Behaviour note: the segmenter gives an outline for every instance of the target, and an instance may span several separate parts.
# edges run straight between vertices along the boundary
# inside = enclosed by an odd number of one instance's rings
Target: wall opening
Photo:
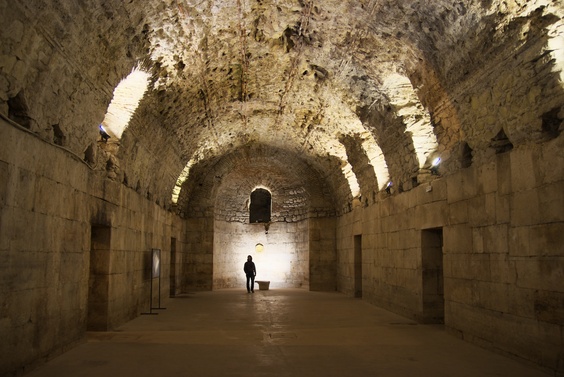
[[[362,235],[355,235],[354,238],[354,297],[361,298],[362,296]]]
[[[174,297],[177,293],[176,289],[177,285],[176,283],[177,275],[177,264],[176,260],[177,256],[176,249],[176,238],[172,237],[171,236],[170,253],[170,297]]]
[[[28,113],[29,113],[26,99],[23,91],[19,91],[17,95],[7,100],[8,106],[8,117],[15,122],[20,125],[27,129],[31,129],[31,118]]]
[[[542,132],[545,138],[549,140],[553,139],[559,136],[560,132],[560,127],[563,120],[559,118],[560,107],[556,107],[542,115]]]
[[[57,145],[64,146],[65,146],[66,142],[66,137],[59,124],[54,124],[53,126],[52,124],[53,134],[53,143]]]
[[[462,145],[461,158],[461,167],[463,168],[467,168],[471,166],[472,164],[472,158],[473,156],[472,151],[473,153],[472,148],[467,144],[469,143],[465,143]]]
[[[109,324],[109,294],[110,258],[111,230],[110,226],[94,225],[91,228],[91,238],[88,297],[87,331],[104,331],[108,330]]]
[[[271,194],[267,189],[258,188],[251,193],[250,212],[250,223],[266,223],[270,222],[271,218]]]
[[[492,139],[490,143],[490,147],[494,149],[496,154],[499,154],[507,152],[513,149],[513,145],[507,136],[504,130],[502,128],[497,135]]]
[[[422,230],[421,239],[422,273],[422,299],[423,313],[422,320],[426,323],[444,323],[444,287],[443,264],[443,233],[442,228],[428,229]]]

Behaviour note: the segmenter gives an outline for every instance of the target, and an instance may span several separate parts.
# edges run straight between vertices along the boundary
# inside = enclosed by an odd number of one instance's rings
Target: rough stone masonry
[[[564,150],[562,133],[564,114],[564,6],[560,0],[476,0],[455,2],[440,0],[151,0],[132,2],[38,0],[31,2],[0,0],[0,333],[0,375],[20,375],[83,340],[87,330],[111,330],[145,311],[150,302],[151,249],[161,249],[161,296],[166,297],[187,291],[242,287],[241,262],[251,253],[273,289],[282,287],[341,292],[424,323],[442,323],[454,336],[535,365],[556,375],[564,375]],[[249,223],[251,193],[259,188],[271,194],[270,222]],[[100,125],[111,137],[105,142],[100,135]]]

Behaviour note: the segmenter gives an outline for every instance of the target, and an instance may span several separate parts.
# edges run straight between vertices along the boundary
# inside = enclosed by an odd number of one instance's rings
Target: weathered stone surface
[[[364,218],[362,254],[367,255],[363,260],[363,298],[394,311],[424,321],[426,317],[420,302],[400,294],[404,290],[412,292],[422,300],[426,300],[425,289],[431,282],[424,280],[429,271],[421,270],[417,242],[421,242],[419,233],[412,230],[428,228],[430,217],[434,227],[441,228],[444,236],[442,248],[444,282],[445,324],[453,330],[461,331],[465,338],[486,347],[496,347],[502,343],[505,350],[542,364],[548,359],[558,363],[559,357],[552,348],[559,339],[552,337],[534,340],[541,351],[529,352],[521,340],[505,332],[525,331],[533,337],[544,336],[530,326],[536,322],[544,328],[553,326],[556,334],[561,324],[561,311],[559,307],[562,289],[562,219],[545,205],[546,218],[536,209],[537,201],[526,198],[538,198],[539,190],[546,194],[543,203],[558,203],[563,195],[545,182],[536,180],[535,186],[528,185],[526,190],[514,190],[515,185],[500,179],[510,179],[511,175],[522,174],[517,167],[510,176],[497,174],[502,167],[506,169],[508,159],[497,159],[498,166],[487,165],[473,172],[465,171],[445,179],[447,187],[438,207],[421,194],[418,201],[411,199],[408,204],[416,209],[415,213],[394,197],[376,204],[383,227],[368,227],[375,211],[370,208],[354,210],[362,213]],[[351,225],[356,216],[342,216],[338,227],[339,272],[339,289],[353,295],[354,279]],[[461,187],[462,182],[469,183],[469,176],[473,179],[474,190]],[[477,182],[491,185],[484,196]],[[537,170],[545,170],[549,165],[538,164]],[[470,321],[461,326],[461,316]],[[487,183],[491,178],[502,185]],[[541,150],[540,146],[530,153],[537,154]],[[490,331],[490,323],[495,323],[495,330]],[[453,311],[454,307],[467,309]],[[408,213],[413,219],[405,220]],[[465,191],[459,195],[458,189]]]
[[[13,374],[59,352],[83,337],[89,317],[98,317],[104,328],[114,328],[149,308],[150,283],[151,248],[161,248],[162,294],[173,282],[175,292],[237,286],[242,282],[234,266],[260,239],[291,267],[288,273],[271,270],[274,285],[338,291],[357,296],[411,318],[426,321],[442,309],[446,327],[473,342],[523,358],[562,374],[562,336],[564,159],[563,6],[559,0],[476,1],[472,2],[371,0],[355,1],[199,1],[89,2],[39,0],[32,3],[0,0],[0,267],[0,334],[7,334],[0,346],[0,374]],[[135,68],[146,72],[152,77],[122,136],[102,141],[98,128],[112,100],[121,101],[113,90]],[[248,198],[256,187],[268,188],[273,198],[271,223],[248,225]],[[438,258],[430,268],[423,260],[429,246],[422,240],[429,231],[442,243],[442,282]],[[106,227],[112,236],[105,252],[91,259],[94,228]],[[105,258],[103,268],[90,268],[97,257]],[[266,257],[261,263],[268,272],[273,262]],[[359,252],[363,273],[357,277]],[[89,292],[103,295],[89,302]],[[90,282],[99,272],[104,279]]]
[[[0,288],[3,297],[1,325],[4,338],[1,365],[2,374],[17,370],[38,360],[55,354],[83,337],[86,329],[87,314],[102,316],[109,329],[136,316],[148,307],[149,284],[145,277],[143,260],[134,257],[155,246],[168,250],[173,220],[170,214],[153,204],[146,206],[138,204],[147,199],[134,202],[123,201],[125,187],[118,187],[119,195],[110,194],[104,200],[116,201],[114,206],[106,206],[95,189],[77,181],[77,177],[97,179],[83,164],[65,155],[67,152],[54,148],[27,134],[21,134],[19,140],[22,148],[4,161],[3,179],[8,185],[9,194],[4,195],[0,218],[1,232],[2,270]],[[95,302],[87,305],[91,246],[91,226],[113,222],[116,230],[114,239],[130,242],[115,242],[113,250],[107,252],[106,258],[110,261],[105,270],[91,273],[107,273],[105,311],[99,310]],[[55,165],[45,164],[25,157],[29,150],[39,151],[45,160],[60,161]],[[2,135],[9,137],[21,131],[2,123]],[[163,255],[164,266],[169,264],[166,251]],[[168,280],[163,280],[163,286],[168,288]],[[134,216],[121,216],[129,212],[133,212]],[[56,167],[66,172],[62,176]],[[15,351],[19,357],[10,357]],[[163,273],[169,275],[165,266]],[[128,210],[124,205],[133,205]]]

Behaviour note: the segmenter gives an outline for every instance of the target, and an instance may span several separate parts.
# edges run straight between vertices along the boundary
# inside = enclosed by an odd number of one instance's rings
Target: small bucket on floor
[[[258,283],[260,291],[261,290],[269,290],[270,281],[258,281],[257,279],[256,283]]]

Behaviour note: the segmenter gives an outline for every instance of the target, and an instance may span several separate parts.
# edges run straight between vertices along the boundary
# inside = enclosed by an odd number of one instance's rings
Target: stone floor
[[[481,376],[548,376],[543,373],[517,361],[482,349],[462,341],[446,333],[441,326],[419,324],[371,305],[359,299],[350,298],[338,293],[323,293],[300,290],[258,290],[250,295],[243,289],[188,294],[166,301],[166,309],[152,311],[158,315],[142,315],[112,332],[90,333],[86,342],[31,372],[26,376],[35,377],[190,376],[300,377],[321,376],[434,376],[476,377]]]

